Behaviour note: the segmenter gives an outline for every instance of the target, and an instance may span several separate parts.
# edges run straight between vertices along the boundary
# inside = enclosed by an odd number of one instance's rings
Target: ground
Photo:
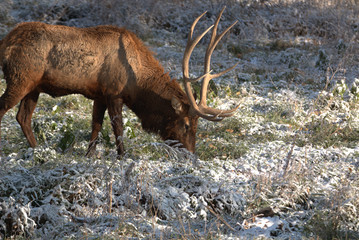
[[[359,239],[359,178],[359,117],[358,106],[359,88],[358,54],[359,8],[355,1],[298,1],[294,0],[244,1],[193,1],[135,0],[130,2],[109,0],[97,2],[88,0],[73,1],[31,0],[6,0],[0,3],[0,39],[20,21],[37,21],[81,27],[103,24],[125,26],[136,33],[154,53],[172,77],[181,80],[182,76],[181,60],[191,22],[204,11],[209,11],[197,26],[196,33],[211,25],[222,7],[227,5],[219,27],[220,31],[238,20],[230,34],[224,38],[213,54],[212,70],[218,72],[238,62],[239,66],[223,77],[214,80],[208,99],[208,105],[226,109],[241,104],[235,115],[220,122],[199,121],[195,155],[179,149],[173,149],[156,136],[143,131],[136,116],[128,108],[124,111],[126,155],[119,161],[116,157],[114,138],[109,120],[106,115],[97,155],[91,158],[84,157],[90,135],[92,102],[79,95],[58,98],[42,95],[33,117],[33,129],[39,144],[35,149],[30,148],[15,118],[17,108],[12,109],[3,118],[1,127],[0,206],[0,238],[53,239],[103,238],[111,239]],[[209,39],[204,39],[195,51],[191,59],[190,70],[194,77],[202,74],[204,52]],[[6,85],[3,79],[0,88],[5,89]]]

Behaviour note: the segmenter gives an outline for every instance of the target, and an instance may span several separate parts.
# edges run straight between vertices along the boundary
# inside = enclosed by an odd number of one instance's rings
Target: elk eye
[[[190,127],[189,124],[185,124],[185,130],[188,131]]]

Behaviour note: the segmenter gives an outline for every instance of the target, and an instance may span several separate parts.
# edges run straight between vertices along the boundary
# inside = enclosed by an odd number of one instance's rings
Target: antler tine
[[[195,19],[191,26],[191,30],[189,35],[188,37],[188,41],[192,40],[193,32],[195,27],[198,22],[207,12],[206,10],[205,12],[200,15],[200,16]]]
[[[219,73],[218,73],[211,75],[211,79],[219,77],[234,69],[239,63],[238,61],[236,64],[229,68]],[[213,70],[209,71],[212,72],[212,71]]]
[[[239,108],[240,105],[238,105],[232,109],[226,110],[217,109],[211,108],[207,106],[199,106],[200,111],[204,114],[205,114],[211,118],[213,117],[216,118],[220,118],[224,119],[225,117],[229,117],[234,115],[235,111]]]
[[[213,25],[206,29],[202,34],[198,36],[194,39],[192,39],[194,29],[197,23],[200,19],[206,12],[205,12],[202,14],[197,18],[196,18],[191,27],[191,30],[188,37],[186,48],[184,53],[183,62],[183,74],[185,79],[190,80],[189,75],[189,60],[192,53],[195,47],[198,43],[207,33],[213,26]],[[206,73],[202,76],[197,79],[201,79],[208,73]],[[195,81],[197,80],[193,80],[191,81]]]
[[[186,48],[184,54],[182,63],[183,71],[183,77],[185,90],[190,102],[191,106],[195,107],[195,112],[199,111],[197,104],[192,92],[191,87],[191,82],[193,82],[201,80],[206,77],[210,73],[206,73],[199,77],[194,79],[191,79],[189,75],[189,60],[192,53],[195,47],[198,43],[213,26],[213,25],[208,28],[201,34],[194,39],[192,39],[193,37],[193,32],[195,27],[197,23],[200,19],[206,12],[205,12],[200,15],[200,16],[196,18],[192,24],[190,32],[188,38]]]
[[[238,105],[232,109],[228,110],[213,109],[212,108],[210,112],[206,111],[208,110],[208,107],[206,108],[201,107],[200,109],[200,113],[198,113],[199,116],[210,121],[221,121],[225,118],[228,117],[233,116],[235,112],[239,107],[241,105]]]
[[[202,76],[195,78],[189,78],[185,80],[189,82],[190,82],[190,83],[199,81],[208,76],[209,76],[212,71],[211,69],[208,73],[202,75]]]
[[[223,7],[216,20],[214,26],[211,36],[210,42],[207,48],[205,58],[205,63],[204,70],[206,72],[208,72],[210,68],[210,61],[211,55],[214,49],[214,48],[217,44],[214,44],[215,38],[216,40],[218,26],[220,19],[226,7]],[[214,47],[210,47],[213,46],[215,46]],[[212,50],[210,49],[212,48]]]

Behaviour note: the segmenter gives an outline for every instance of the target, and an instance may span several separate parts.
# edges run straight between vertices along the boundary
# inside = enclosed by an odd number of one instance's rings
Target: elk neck
[[[163,138],[165,138],[166,128],[170,123],[175,121],[179,117],[175,112],[171,104],[172,97],[176,97],[183,103],[184,107],[189,107],[188,98],[176,80],[172,80],[168,74],[163,72],[160,74],[158,73],[143,81],[133,99],[129,101],[124,100],[126,105],[141,119],[142,127],[147,131],[157,133]]]

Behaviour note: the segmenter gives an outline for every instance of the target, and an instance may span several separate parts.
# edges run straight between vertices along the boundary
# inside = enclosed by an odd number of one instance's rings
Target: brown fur
[[[122,118],[122,107],[125,103],[141,120],[143,128],[148,131],[157,133],[164,139],[179,140],[188,150],[195,152],[195,138],[198,116],[189,114],[190,107],[187,97],[177,82],[170,79],[154,56],[133,33],[125,29],[112,26],[102,26],[87,28],[78,28],[52,25],[36,22],[18,24],[0,43],[0,62],[7,84],[5,92],[0,99],[0,121],[6,112],[21,101],[18,113],[16,117],[31,147],[35,147],[36,141],[31,129],[31,117],[36,105],[40,93],[45,92],[54,97],[77,93],[94,100],[91,138],[88,154],[92,154],[96,147],[96,140],[102,124],[105,111],[108,110],[116,139],[118,153],[122,154],[124,150],[121,138],[123,133]],[[173,102],[180,102],[178,106],[174,107]]]

